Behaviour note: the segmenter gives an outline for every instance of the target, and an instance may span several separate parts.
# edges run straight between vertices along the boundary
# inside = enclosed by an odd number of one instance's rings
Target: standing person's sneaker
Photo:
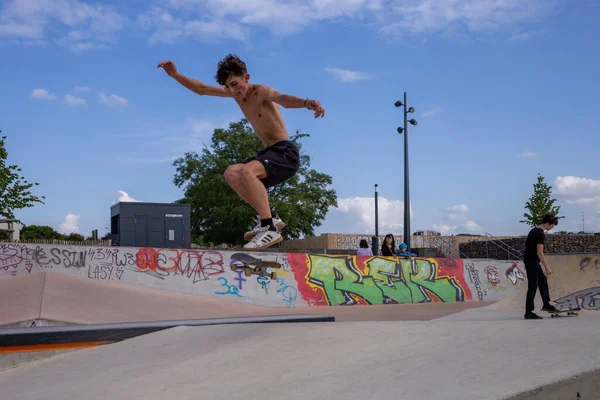
[[[269,230],[269,227],[259,227],[256,232],[254,238],[242,247],[245,249],[250,250],[260,250],[271,246],[282,241],[283,239],[279,232]]]
[[[244,235],[244,239],[248,241],[252,239],[257,233],[261,231],[261,221],[260,216],[257,215],[257,223],[251,230],[246,232]],[[273,216],[273,224],[278,230],[279,231],[280,231],[287,225],[277,216]]]
[[[544,318],[532,312],[530,313],[526,313],[524,316],[525,319],[542,319]]]
[[[540,309],[543,311],[552,312],[560,312],[560,310],[556,309],[554,306],[549,304],[550,305],[544,306]]]

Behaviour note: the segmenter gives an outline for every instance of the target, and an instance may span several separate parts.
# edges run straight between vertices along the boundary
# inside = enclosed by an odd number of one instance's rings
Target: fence
[[[20,240],[0,240],[0,243],[12,243],[35,244],[41,244],[64,245],[68,245],[91,246],[97,247],[104,246],[112,246],[112,240],[94,240],[74,241],[55,239],[22,239]]]

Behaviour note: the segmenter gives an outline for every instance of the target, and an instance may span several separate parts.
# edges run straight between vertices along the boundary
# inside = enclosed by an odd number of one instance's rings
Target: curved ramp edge
[[[571,378],[560,381],[504,399],[505,400],[556,400],[575,399],[579,400],[592,399],[596,399],[600,398],[600,369],[595,369],[584,373],[576,375]]]

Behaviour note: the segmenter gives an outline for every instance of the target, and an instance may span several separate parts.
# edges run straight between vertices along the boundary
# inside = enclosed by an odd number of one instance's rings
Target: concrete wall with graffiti
[[[294,307],[340,305],[472,301],[498,300],[525,282],[524,273],[519,263],[507,261],[418,258],[341,256],[295,253],[259,253],[211,250],[73,246],[3,243],[0,247],[0,280],[43,272],[59,273],[82,278],[126,284],[181,293],[215,297],[273,307]],[[260,259],[279,262],[283,268],[277,270],[278,277],[274,280],[254,275],[247,277],[242,270],[231,271],[232,264],[253,259]]]

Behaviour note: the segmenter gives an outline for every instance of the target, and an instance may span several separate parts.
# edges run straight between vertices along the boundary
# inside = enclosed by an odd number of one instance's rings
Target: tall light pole
[[[408,123],[414,126],[416,126],[418,122],[414,119],[407,120],[408,113],[414,113],[415,109],[412,107],[407,107],[407,93],[404,91],[404,102],[399,100],[395,102],[395,107],[404,107],[404,126],[396,128],[399,134],[404,133],[404,242],[407,246],[407,251],[411,251],[411,246],[410,241],[411,237],[410,228],[410,206],[409,183],[409,172],[408,149]]]
[[[375,184],[375,235],[372,239],[372,251],[374,255],[377,255],[379,246],[378,243],[378,236],[379,238],[378,231],[378,184]]]

